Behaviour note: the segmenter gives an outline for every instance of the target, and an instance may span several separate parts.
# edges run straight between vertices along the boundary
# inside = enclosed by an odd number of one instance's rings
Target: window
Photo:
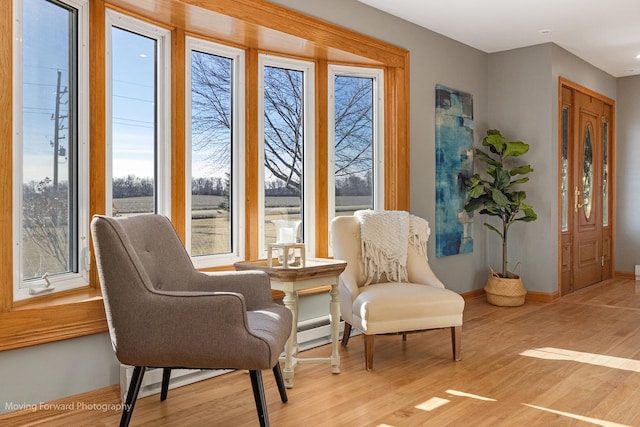
[[[331,165],[329,169],[329,218],[341,215],[350,215],[355,211],[361,209],[380,209],[384,208],[383,155],[383,71],[379,70],[354,67],[330,66],[328,89],[330,99],[329,106],[328,123],[332,125],[329,132],[329,161]]]
[[[108,10],[107,43],[107,86],[108,90],[107,107],[107,166],[107,213],[117,216],[156,212],[169,215],[169,149],[168,144],[170,132],[169,121],[170,104],[169,100],[170,40],[169,31]]]
[[[269,243],[287,243],[300,242],[305,243],[305,250],[311,254],[314,249],[314,235],[315,231],[313,198],[314,182],[313,144],[314,130],[313,126],[314,110],[313,93],[314,71],[312,63],[261,55],[259,67],[260,74],[258,127],[261,132],[259,137],[261,177],[259,197],[259,224],[261,228],[259,246],[263,256]]]
[[[243,237],[244,151],[243,107],[244,103],[244,60],[243,51],[188,37],[186,53],[186,184],[187,234],[186,244],[197,267],[230,264],[243,258]]]
[[[87,43],[88,15],[87,1],[17,0],[15,4],[14,49],[14,160],[13,165],[14,183],[13,200],[14,248],[14,300],[26,299],[33,295],[40,295],[87,285],[87,275],[88,192],[87,147],[88,136]]]

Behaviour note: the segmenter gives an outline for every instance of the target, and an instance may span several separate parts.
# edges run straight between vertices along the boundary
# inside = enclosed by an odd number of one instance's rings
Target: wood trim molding
[[[28,305],[17,307],[7,312],[0,313],[0,322],[3,326],[0,330],[0,351],[8,350],[92,334],[108,331],[102,296],[98,290],[88,288],[71,295],[67,294],[63,297],[48,297],[43,301],[35,301]],[[65,303],[55,303],[63,299]]]
[[[171,145],[171,214],[172,222],[184,244],[186,240],[186,178],[185,174],[186,150],[184,142],[186,133],[186,71],[185,67],[186,49],[185,32],[181,29],[176,29],[172,35],[171,41],[172,45],[171,56]]]
[[[316,223],[315,228],[315,257],[328,257],[329,235],[328,212],[328,195],[329,189],[327,184],[329,175],[328,164],[328,68],[326,60],[320,60],[316,62],[315,77],[316,94],[315,99],[315,150],[314,157],[316,165],[315,170],[315,219]]]
[[[258,202],[258,173],[259,167],[258,160],[259,156],[258,151],[258,95],[257,91],[246,90],[245,95],[245,201],[245,259],[257,259],[259,254],[258,245],[258,235],[259,231],[258,220],[258,213],[259,209]],[[245,77],[246,87],[258,87],[258,52],[254,49],[248,49],[245,54]]]
[[[95,0],[92,4],[90,10],[90,48],[89,52],[90,70],[90,100],[89,159],[91,172],[89,177],[90,187],[89,213],[91,218],[96,214],[106,214],[106,119],[105,115],[106,103],[106,53],[105,49],[106,23],[106,14],[103,0]],[[96,268],[91,268],[90,273],[90,284],[98,289],[99,283]],[[91,265],[95,265],[95,256],[91,249]]]
[[[615,271],[614,274],[614,278],[626,279],[631,280],[635,280],[635,274],[634,272],[620,271]]]
[[[12,97],[12,82],[12,26],[13,2],[7,2],[0,10],[0,87],[4,88],[0,93],[0,138],[0,164],[4,165],[0,169],[0,300],[0,313],[9,310],[13,299],[13,292],[11,284],[13,283],[13,245],[12,212],[13,208],[12,197],[12,168],[5,165],[12,165],[13,154],[12,149],[12,118],[13,114]]]

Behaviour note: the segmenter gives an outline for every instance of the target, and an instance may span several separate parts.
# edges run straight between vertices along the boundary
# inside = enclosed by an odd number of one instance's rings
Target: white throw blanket
[[[361,226],[361,235],[362,255],[365,268],[366,279],[365,286],[379,279],[384,273],[389,281],[404,282],[408,281],[407,267],[408,243],[413,245],[422,256],[427,256],[427,243],[430,231],[427,221],[403,211],[385,211],[361,210],[353,214],[359,218]]]

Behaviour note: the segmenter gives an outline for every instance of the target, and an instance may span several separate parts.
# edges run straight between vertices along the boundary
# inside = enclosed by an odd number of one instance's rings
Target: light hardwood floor
[[[442,330],[410,335],[405,345],[398,336],[377,338],[373,372],[364,371],[363,338],[354,337],[342,352],[342,374],[331,374],[329,365],[301,365],[296,368],[295,388],[288,390],[289,403],[281,404],[271,372],[263,372],[271,426],[395,426],[640,426],[640,281],[614,279],[571,294],[551,303],[530,302],[519,308],[502,308],[489,305],[481,298],[467,302],[462,345],[462,362],[452,362],[449,330]],[[248,373],[235,372],[170,391],[167,401],[160,403],[158,395],[139,399],[130,425],[163,426],[256,426],[257,421]],[[109,407],[118,404],[117,387],[111,387],[52,403],[47,410],[0,415],[0,425],[92,426],[117,425],[121,413]],[[305,352],[305,356],[330,354],[329,345]]]

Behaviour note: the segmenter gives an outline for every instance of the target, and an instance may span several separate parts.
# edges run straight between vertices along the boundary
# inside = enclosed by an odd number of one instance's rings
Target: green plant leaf
[[[497,168],[495,171],[495,177],[494,175],[495,181],[494,186],[500,189],[503,189],[510,185],[510,176],[508,172],[501,168]]]
[[[533,172],[533,168],[529,165],[525,165],[523,166],[519,166],[514,168],[510,170],[510,175],[513,176],[520,174],[521,175],[527,174],[531,172]]]
[[[478,197],[484,193],[484,187],[480,185],[476,185],[469,190],[467,194],[468,194],[469,198],[473,199],[477,199]]]
[[[510,197],[513,203],[518,206],[522,208],[522,201],[526,199],[526,193],[523,191],[515,191],[510,193]]]
[[[516,180],[512,181],[508,184],[509,189],[510,188],[516,185],[528,182],[530,178],[528,177],[524,177]]]
[[[506,143],[506,147],[503,153],[503,157],[515,157],[523,155],[529,151],[529,145],[521,141],[512,141]]]
[[[501,135],[499,131],[496,133],[491,133],[483,139],[483,145],[489,147],[491,152],[503,156],[503,152],[505,151],[506,144],[506,139]]]
[[[504,193],[497,188],[491,188],[490,190],[493,201],[498,205],[502,207],[508,206],[511,202],[510,201]]]
[[[479,160],[493,166],[499,166],[501,163],[482,150],[480,149],[476,149],[475,152]]]
[[[496,232],[501,238],[502,239],[504,239],[502,232],[501,232],[496,228],[490,224],[486,223],[484,223],[484,226]]]

